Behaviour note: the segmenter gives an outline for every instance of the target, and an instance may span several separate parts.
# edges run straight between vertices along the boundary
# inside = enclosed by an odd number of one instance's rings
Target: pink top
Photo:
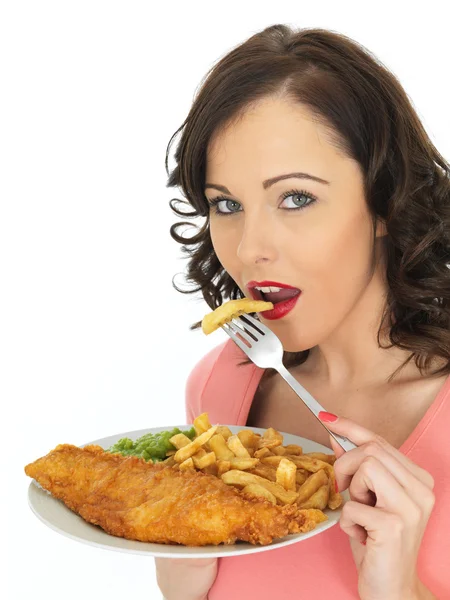
[[[295,544],[265,552],[219,559],[218,574],[208,596],[209,600],[251,600],[280,600],[285,599],[343,600],[358,599],[356,570],[348,537],[337,524],[322,533]],[[431,473],[435,480],[436,503],[423,538],[418,561],[418,574],[423,583],[441,600],[450,599],[450,410],[450,376],[420,422],[399,450],[417,464]],[[237,366],[246,356],[230,339],[213,349],[196,364],[188,378],[186,388],[186,407],[187,421],[190,425],[196,416],[206,411],[212,424],[245,425],[253,398],[264,371],[253,364]]]

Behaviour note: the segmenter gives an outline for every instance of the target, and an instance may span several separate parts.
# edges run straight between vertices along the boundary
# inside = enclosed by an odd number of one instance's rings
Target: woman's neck
[[[375,386],[384,382],[410,357],[411,352],[394,346],[390,348],[388,315],[384,315],[386,303],[387,289],[382,277],[381,270],[377,269],[364,292],[350,311],[328,338],[310,350],[308,358],[302,367],[324,381],[330,389],[358,388],[368,386]],[[398,375],[400,379],[420,376],[420,371],[411,359]],[[378,340],[379,328],[384,316],[384,320],[380,333],[380,345]]]

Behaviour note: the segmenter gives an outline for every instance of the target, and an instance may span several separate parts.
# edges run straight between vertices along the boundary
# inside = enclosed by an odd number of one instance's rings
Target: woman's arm
[[[371,600],[375,598],[385,598],[391,600],[436,600],[432,593],[421,583],[417,571],[417,559],[426,527],[435,503],[434,480],[431,474],[417,465],[381,437],[350,420],[322,413],[331,431],[347,437],[358,446],[345,453],[330,435],[331,444],[338,458],[334,464],[337,485],[340,491],[349,489],[350,499],[343,506],[339,526],[350,537],[350,544],[358,574],[358,590],[361,600]]]
[[[155,558],[157,581],[159,587],[164,596],[164,600],[207,600],[208,593],[213,584],[217,574],[217,559],[177,559]]]

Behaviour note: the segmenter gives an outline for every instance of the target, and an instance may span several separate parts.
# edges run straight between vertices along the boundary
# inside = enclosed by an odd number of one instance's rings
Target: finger
[[[353,509],[353,504],[359,504],[355,501],[351,500],[345,503],[340,516],[339,523],[341,528],[349,537],[362,543],[365,543],[368,536],[368,533],[364,527],[359,524],[359,512]]]
[[[388,452],[385,447],[374,441],[372,441],[364,445],[344,454],[338,459],[334,463],[335,476],[339,490],[344,490],[349,487],[355,475],[361,468],[361,466],[371,458],[375,459],[394,477],[396,481],[406,492],[409,496],[414,498],[423,499],[424,503],[431,501],[433,494],[430,488],[424,484],[422,480],[417,478],[416,474],[418,470],[410,470],[394,455]],[[367,493],[360,498],[360,501],[371,505],[371,495]]]
[[[374,442],[381,446],[385,451],[393,456],[407,469],[428,488],[434,489],[434,480],[430,473],[418,466],[398,450],[388,443],[384,438],[348,419],[340,416],[336,421],[326,421],[327,427],[334,432],[345,436],[358,446],[361,446],[370,442]],[[355,453],[357,449],[353,449],[345,454]]]
[[[390,513],[384,510],[367,506],[354,501],[347,501],[343,506],[339,523],[342,530],[352,538],[360,542],[365,542],[369,548],[371,544],[377,545],[381,545],[389,542],[393,544],[397,543],[400,551],[402,542],[401,538],[402,524],[399,516]]]
[[[423,499],[419,496],[410,496],[406,490],[399,483],[386,467],[374,457],[368,457],[363,462],[351,481],[349,492],[354,500],[358,501],[363,504],[369,504],[366,502],[361,502],[360,499],[364,499],[370,491],[376,495],[376,503],[374,507],[384,509],[393,514],[399,515],[405,523],[411,524],[416,523],[421,520],[422,514],[427,511],[422,510],[419,504]]]

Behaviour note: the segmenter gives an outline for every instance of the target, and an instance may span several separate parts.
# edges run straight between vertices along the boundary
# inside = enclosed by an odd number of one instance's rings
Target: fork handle
[[[325,410],[305,388],[295,379],[283,365],[276,367],[276,369],[288,384],[301,399],[328,432],[345,451],[351,450],[357,447],[356,445],[347,438],[330,431],[323,421],[318,417],[318,413]]]

